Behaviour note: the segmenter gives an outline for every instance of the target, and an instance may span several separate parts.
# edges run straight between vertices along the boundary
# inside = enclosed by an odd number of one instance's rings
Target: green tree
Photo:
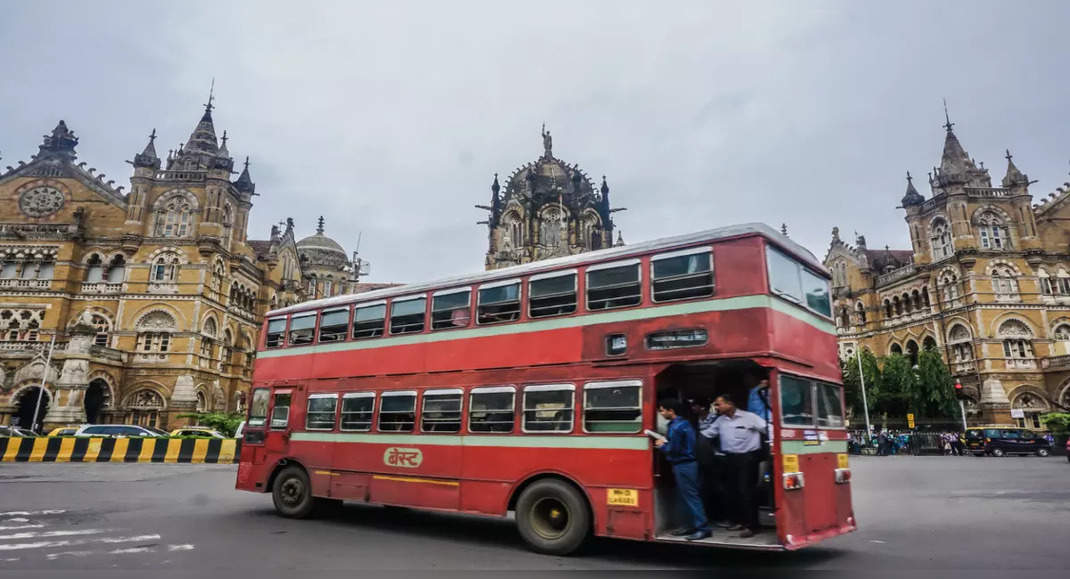
[[[879,382],[880,370],[877,358],[867,349],[862,349],[862,351],[849,359],[840,361],[844,387],[845,403],[852,413],[853,421],[861,424],[864,419],[864,409],[861,384],[859,377],[859,369],[858,356],[862,355],[862,375],[865,379],[866,397],[870,407],[870,411],[873,412],[873,402],[879,394]]]
[[[208,413],[199,412],[195,413],[182,414],[178,417],[185,418],[191,418],[196,420],[197,424],[212,428],[229,437],[233,437],[237,428],[245,417],[243,413],[230,413],[212,412]]]
[[[871,411],[880,414],[899,420],[904,420],[906,415],[910,410],[916,388],[917,377],[909,359],[896,353],[882,359],[877,395],[870,405]]]
[[[1047,429],[1049,429],[1055,435],[1063,435],[1070,434],[1070,413],[1049,413],[1042,416],[1041,419]]]
[[[947,366],[938,352],[926,349],[919,354],[916,372],[917,379],[912,386],[911,405],[912,411],[919,417],[934,419],[955,418],[957,411],[956,399],[954,393],[954,381]]]

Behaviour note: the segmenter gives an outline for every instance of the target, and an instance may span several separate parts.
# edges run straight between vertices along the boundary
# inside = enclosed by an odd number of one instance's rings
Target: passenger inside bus
[[[697,436],[696,458],[702,472],[702,496],[708,518],[714,525],[714,535],[705,541],[720,542],[775,542],[775,522],[772,518],[772,490],[768,480],[771,469],[769,454],[770,426],[755,434],[761,439],[757,451],[747,460],[727,456],[718,437]],[[771,415],[768,399],[768,370],[749,360],[673,365],[658,376],[657,399],[674,398],[685,403],[687,417],[698,431],[713,424],[717,417],[716,409],[712,408],[711,402],[724,394],[720,408],[727,409],[724,399],[740,401],[737,409],[752,413],[759,419]],[[656,456],[654,465],[657,503],[657,531],[660,535],[685,526],[675,499],[675,483],[670,466],[662,457]],[[749,521],[741,527],[739,491],[733,492],[733,483],[739,482],[740,469],[747,469],[744,477],[753,487],[749,488],[759,507],[757,528],[747,528],[755,524]],[[663,431],[663,425],[659,422],[659,431]]]

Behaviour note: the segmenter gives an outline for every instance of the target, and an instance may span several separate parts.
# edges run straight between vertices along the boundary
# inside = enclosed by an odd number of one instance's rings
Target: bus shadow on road
[[[523,553],[530,553],[519,535],[511,518],[507,519],[452,513],[432,512],[401,507],[347,504],[335,512],[306,522],[334,527],[333,531],[353,530],[398,535],[399,540],[404,536],[411,540],[416,536],[427,540],[514,550]],[[574,556],[587,559],[612,561],[614,565],[624,564],[683,568],[792,569],[818,568],[841,555],[837,549],[818,547],[789,552],[750,551],[713,547],[641,542],[618,539],[594,537]],[[255,510],[255,516],[278,518],[272,509]]]

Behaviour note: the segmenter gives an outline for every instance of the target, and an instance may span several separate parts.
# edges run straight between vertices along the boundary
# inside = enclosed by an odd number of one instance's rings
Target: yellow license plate
[[[607,490],[607,505],[637,507],[639,503],[638,491],[635,489],[616,489],[612,488]]]

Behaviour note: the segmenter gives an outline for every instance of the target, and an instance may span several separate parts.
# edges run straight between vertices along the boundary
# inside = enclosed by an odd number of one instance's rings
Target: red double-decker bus
[[[236,486],[243,490],[272,493],[279,514],[300,518],[345,501],[504,516],[513,510],[520,534],[536,551],[570,553],[590,534],[645,541],[682,541],[667,531],[680,527],[672,471],[644,431],[659,429],[658,399],[710,397],[726,393],[742,403],[756,387],[771,420],[760,482],[762,530],[748,539],[720,528],[699,543],[756,549],[795,549],[854,529],[843,402],[826,271],[810,252],[763,224],[734,226],[426,283],[319,300],[269,312],[262,330]]]

